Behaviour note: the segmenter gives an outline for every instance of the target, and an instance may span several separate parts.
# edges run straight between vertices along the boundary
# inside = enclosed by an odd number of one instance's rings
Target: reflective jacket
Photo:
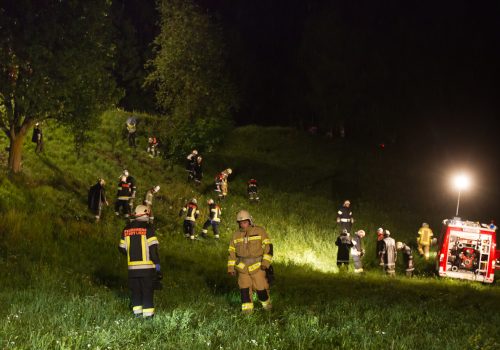
[[[383,248],[381,253],[383,260],[385,266],[394,267],[395,267],[395,263],[397,259],[397,255],[396,244],[394,239],[390,237],[386,237],[382,242],[384,243]]]
[[[147,222],[136,220],[130,223],[123,229],[119,245],[119,249],[127,258],[129,276],[140,276],[149,275],[151,271],[155,272],[155,265],[160,263],[158,252],[158,247],[159,243],[153,228]]]
[[[129,200],[130,197],[132,193],[130,184],[127,182],[120,181],[118,184],[118,189],[117,196],[118,200]]]
[[[209,208],[210,212],[210,220],[217,222],[219,222],[222,220],[220,219],[221,213],[221,209],[217,204],[213,203],[214,204],[210,204]]]
[[[256,272],[260,269],[261,265],[267,268],[271,265],[273,257],[273,249],[271,240],[264,228],[257,226],[249,226],[246,230],[241,229],[235,232],[232,237],[229,245],[228,268],[228,272],[234,272],[235,268],[239,273],[252,274]]]
[[[198,207],[196,204],[189,202],[191,203],[186,204],[179,212],[179,216],[181,216],[185,214],[184,220],[186,221],[190,221],[195,222],[199,215],[199,212]]]
[[[421,227],[418,232],[419,236],[417,239],[418,243],[422,245],[430,245],[433,234],[433,233],[431,229],[427,227]]]
[[[341,207],[340,207],[337,213],[337,221],[340,222],[353,222],[353,217],[351,209],[347,207],[343,206]]]

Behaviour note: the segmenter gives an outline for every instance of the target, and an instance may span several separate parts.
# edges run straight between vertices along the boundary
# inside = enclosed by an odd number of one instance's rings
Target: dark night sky
[[[399,1],[251,0],[196,0],[223,27],[231,72],[241,97],[240,109],[236,117],[237,124],[290,125],[306,127],[318,112],[318,105],[309,99],[314,83],[306,78],[310,67],[304,57],[305,43],[321,43],[321,47],[309,44],[307,53],[324,50],[333,52],[332,63],[340,56],[346,68],[338,71],[344,75],[344,84],[360,96],[345,109],[356,111],[348,136],[376,142],[394,140],[408,162],[420,162],[430,183],[434,182],[436,195],[449,196],[442,188],[442,180],[453,168],[473,168],[479,182],[466,205],[476,216],[475,206],[488,209],[487,216],[500,218],[499,188],[500,164],[497,120],[499,113],[500,11],[500,1]],[[377,133],[366,132],[374,125],[378,127]],[[137,6],[130,6],[133,12],[137,13]],[[316,27],[322,29],[315,32],[309,30]],[[331,32],[337,33],[333,41]],[[331,97],[339,90],[332,90]],[[332,110],[332,119],[337,117]]]

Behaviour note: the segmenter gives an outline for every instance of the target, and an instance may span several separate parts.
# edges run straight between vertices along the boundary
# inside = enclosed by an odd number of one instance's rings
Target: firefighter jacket
[[[151,189],[149,190],[148,190],[145,197],[144,204],[148,206],[150,208],[152,206],[153,202],[154,195],[154,191],[155,190]]]
[[[179,211],[179,216],[185,215],[184,220],[186,221],[190,221],[195,222],[199,215],[199,210],[197,205],[191,202],[187,204]]]
[[[102,186],[99,182],[89,188],[88,197],[88,208],[92,210],[97,210],[100,208],[101,204],[106,202],[106,196],[104,186]]]
[[[257,191],[257,180],[253,179],[250,179],[247,184],[247,192],[250,193],[256,193]]]
[[[426,227],[421,227],[418,232],[419,237],[417,238],[417,242],[421,245],[430,245],[433,234],[432,230],[430,228]]]
[[[364,255],[364,251],[362,243],[362,238],[356,234],[352,237],[352,242],[353,246],[351,249],[351,255],[360,256]]]
[[[222,220],[220,219],[221,213],[221,209],[217,204],[213,203],[214,204],[210,204],[209,208],[210,212],[209,216],[210,220],[215,222],[219,222]]]
[[[395,267],[395,264],[397,259],[397,255],[396,244],[394,239],[390,237],[386,237],[382,242],[384,243],[383,248],[381,252],[381,254],[384,264],[389,267]]]
[[[127,256],[128,267],[129,273],[129,277],[134,277],[147,276],[155,272],[155,265],[160,263],[158,248],[159,243],[153,228],[147,222],[137,219],[130,223],[123,229],[119,245],[120,252]]]
[[[256,273],[262,266],[266,269],[270,267],[273,257],[273,249],[271,240],[265,229],[259,226],[250,226],[246,229],[240,229],[234,233],[231,239],[228,250],[229,254],[228,259],[228,272],[238,271],[239,273],[250,274]]]
[[[354,222],[352,212],[350,208],[348,207],[343,206],[341,207],[340,207],[337,213],[337,222],[345,222],[343,223],[349,222],[353,223]]]
[[[136,125],[132,123],[126,123],[127,127],[128,133],[131,134],[136,132]]]
[[[349,258],[350,248],[354,246],[353,245],[351,238],[346,234],[341,234],[337,239],[335,243],[338,247],[337,260],[337,262],[349,262]]]
[[[408,245],[404,244],[401,250],[403,255],[403,258],[405,266],[407,272],[413,271],[414,270],[413,263],[413,257],[411,248]]]
[[[137,191],[135,178],[129,175],[126,179],[126,180],[129,185],[131,192],[131,197],[134,198],[135,198],[136,192]]]
[[[130,197],[132,193],[130,183],[129,183],[126,181],[120,181],[118,184],[117,200],[129,200]]]

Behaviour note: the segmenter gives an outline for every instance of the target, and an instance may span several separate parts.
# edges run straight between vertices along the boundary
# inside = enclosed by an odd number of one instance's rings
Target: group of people
[[[134,208],[134,202],[136,197],[137,189],[135,178],[129,174],[128,170],[124,169],[118,180],[117,196],[114,207],[116,216],[122,215],[126,218],[129,218],[131,214],[131,208]],[[97,223],[100,219],[102,214],[102,209],[104,205],[109,205],[106,196],[105,186],[106,182],[103,178],[99,178],[96,184],[90,187],[88,194],[88,207],[94,215]],[[156,185],[147,190],[142,204],[146,206],[149,211],[148,217],[150,221],[154,221],[153,210],[153,201],[154,197],[160,190],[160,186]]]
[[[193,198],[182,207],[179,213],[179,217],[184,217],[183,226],[185,237],[192,240],[196,240],[195,231],[196,221],[200,214],[198,207],[198,203],[196,198]],[[221,207],[212,199],[208,199],[207,203],[209,211],[209,215],[203,226],[200,237],[207,238],[208,229],[211,227],[213,232],[215,240],[220,238],[219,227],[221,220]]]
[[[349,266],[351,256],[354,263],[354,273],[363,273],[362,258],[365,254],[362,241],[366,234],[364,230],[358,230],[352,236],[350,234],[354,220],[349,200],[346,200],[337,212],[337,223],[339,223],[341,232],[334,243],[338,247],[337,260],[337,267]],[[389,276],[394,276],[396,272],[396,264],[398,250],[402,255],[405,268],[405,272],[408,277],[412,277],[414,269],[412,248],[407,244],[403,242],[397,242],[392,238],[389,230],[381,228],[377,230],[376,256],[379,260],[379,264]],[[419,254],[427,260],[429,259],[429,252],[432,241],[433,232],[427,223],[423,223],[418,232],[417,242]]]

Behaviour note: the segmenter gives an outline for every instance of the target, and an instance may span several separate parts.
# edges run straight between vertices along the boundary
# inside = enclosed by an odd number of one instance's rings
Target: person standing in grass
[[[152,318],[155,313],[154,304],[153,302],[155,285],[157,281],[162,279],[158,249],[159,243],[152,226],[148,224],[149,220],[149,212],[147,207],[143,205],[136,206],[134,214],[134,220],[127,224],[122,232],[119,247],[120,252],[127,256],[128,268],[128,283],[131,294],[131,301],[133,313],[137,317]]]
[[[193,198],[180,209],[179,216],[180,217],[184,215],[184,220],[183,225],[185,237],[194,241],[195,237],[194,233],[196,221],[199,215],[199,211],[196,198]]]
[[[379,265],[382,266],[384,265],[381,254],[382,254],[383,246],[384,233],[384,229],[382,228],[378,228],[376,234],[377,234],[376,251],[376,256],[379,260]]]
[[[186,163],[185,168],[188,173],[188,179],[187,177],[188,182],[192,180],[194,180],[194,168],[197,160],[198,152],[195,148],[186,158]]]
[[[336,240],[335,244],[338,248],[337,257],[337,265],[339,268],[344,265],[348,268],[349,262],[350,249],[353,247],[353,243],[351,239],[350,235],[345,228],[340,235]]]
[[[136,125],[137,127],[137,121],[135,117],[132,116],[127,119],[126,124],[127,131],[128,135],[128,140],[129,146],[135,148],[136,146],[136,136],[137,130]]]
[[[120,214],[120,208],[127,219],[130,214],[130,207],[129,203],[131,194],[131,190],[130,185],[127,181],[127,177],[124,175],[122,175],[118,184],[117,200],[115,204],[115,213],[118,217]]]
[[[352,228],[352,225],[354,221],[352,210],[351,211],[350,206],[351,202],[349,200],[345,200],[343,204],[339,209],[337,213],[337,223],[340,223],[340,231],[342,232],[345,230],[350,233]]]
[[[145,197],[144,204],[145,205],[147,206],[149,213],[149,219],[151,223],[154,221],[154,217],[153,213],[152,208],[153,203],[154,195],[158,193],[160,189],[160,186],[158,185],[148,190]]]
[[[270,269],[273,256],[273,247],[270,237],[263,227],[253,225],[253,219],[248,211],[242,210],[237,213],[236,219],[238,223],[239,229],[233,234],[229,244],[228,269],[228,274],[232,276],[238,276],[238,284],[240,292],[242,307],[242,312],[248,314],[253,312],[254,306],[252,299],[254,289],[255,290],[264,310],[270,310],[272,307],[269,290],[269,284],[265,273]]]
[[[36,143],[35,153],[38,153],[36,154],[43,152],[43,133],[41,128],[40,123],[37,122],[35,125],[34,130],[33,128],[32,142]]]
[[[383,248],[381,254],[382,260],[384,264],[384,269],[388,276],[395,276],[395,266],[397,258],[397,252],[395,240],[390,236],[391,234],[389,230],[385,230],[384,233]]]
[[[354,271],[355,273],[359,273],[363,272],[362,257],[364,256],[365,252],[364,248],[363,247],[362,240],[365,236],[365,231],[363,230],[358,230],[354,235],[352,239],[352,242],[353,246],[351,249],[351,254],[353,259],[354,265]]]
[[[88,194],[88,208],[92,211],[95,216],[96,223],[100,220],[103,204],[109,205],[109,204],[106,198],[105,187],[104,189],[105,183],[105,179],[99,178],[96,184],[90,187]]]
[[[424,222],[418,232],[417,242],[420,255],[425,257],[425,261],[429,259],[429,252],[433,234],[432,230],[430,229],[428,224]]]
[[[128,170],[124,169],[123,172],[122,176],[125,176],[130,189],[129,206],[131,210],[134,208],[134,200],[136,196],[137,190],[136,182],[135,178],[131,175],[130,175]]]
[[[199,156],[197,157],[196,158],[196,162],[193,167],[193,177],[196,185],[200,185],[203,177],[202,160],[204,159],[200,156]]]
[[[220,215],[221,217],[221,210],[220,206],[215,203],[213,199],[210,199],[206,202],[209,206],[209,217],[206,221],[203,226],[202,233],[202,237],[207,238],[208,228],[211,226],[213,230],[215,239],[219,239],[219,225],[221,220]]]
[[[228,176],[232,174],[232,170],[231,168],[227,168],[216,176],[215,180],[216,192],[219,192],[219,199],[223,199],[227,196],[228,192]]]
[[[257,180],[252,178],[252,179],[249,180],[247,184],[247,190],[248,196],[250,201],[259,201],[258,189]]]
[[[397,242],[396,245],[397,250],[402,252],[403,256],[403,259],[405,266],[406,277],[412,277],[414,269],[413,260],[412,250],[409,246],[402,242]]]

